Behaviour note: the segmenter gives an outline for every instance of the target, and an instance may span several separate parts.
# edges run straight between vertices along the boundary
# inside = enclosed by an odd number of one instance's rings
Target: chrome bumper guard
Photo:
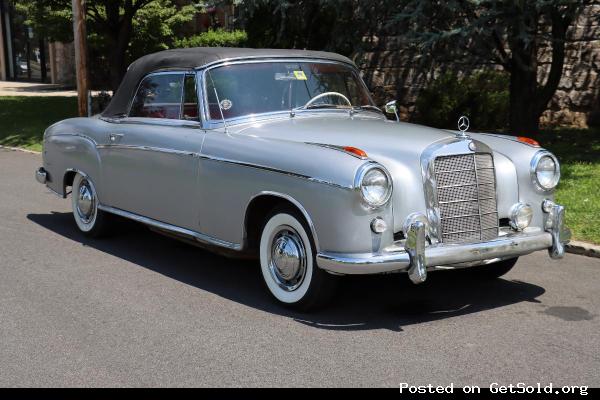
[[[37,171],[36,169],[35,175],[36,179],[39,183],[44,184],[47,182],[48,175],[44,168],[42,167],[40,167]]]
[[[555,259],[564,257],[565,245],[570,239],[570,230],[564,226],[564,206],[554,205],[546,215],[545,230],[535,228],[525,232],[514,232],[490,241],[477,243],[438,245],[426,246],[425,225],[419,221],[415,222],[409,227],[406,240],[403,246],[395,243],[379,254],[368,253],[360,254],[318,253],[317,258],[318,267],[337,274],[368,274],[407,271],[410,279],[415,283],[425,282],[427,275],[427,270],[461,268],[467,263],[478,265],[494,260],[516,257],[537,251],[547,249],[551,258]]]

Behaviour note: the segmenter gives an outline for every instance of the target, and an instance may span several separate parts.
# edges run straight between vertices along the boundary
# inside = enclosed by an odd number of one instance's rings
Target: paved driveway
[[[492,282],[469,281],[466,274],[434,273],[423,286],[412,286],[403,275],[343,279],[338,296],[328,309],[312,314],[296,314],[274,304],[268,296],[255,263],[230,260],[155,234],[133,223],[122,223],[113,239],[87,240],[76,231],[67,201],[59,199],[33,180],[33,170],[42,163],[39,155],[0,150],[0,386],[397,386],[401,383],[454,385],[526,382],[600,386],[600,260],[568,254],[562,262],[551,262],[544,252],[524,257],[506,277]]]

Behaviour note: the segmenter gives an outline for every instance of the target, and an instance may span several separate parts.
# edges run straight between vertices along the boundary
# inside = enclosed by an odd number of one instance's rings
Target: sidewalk
[[[25,82],[0,81],[0,96],[64,96],[77,96],[77,92],[73,89],[60,85]]]

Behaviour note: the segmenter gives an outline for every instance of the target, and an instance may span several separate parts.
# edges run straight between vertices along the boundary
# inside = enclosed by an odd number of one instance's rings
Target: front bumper
[[[564,206],[554,205],[547,214],[544,228],[530,228],[523,232],[509,233],[491,241],[475,243],[426,246],[425,227],[422,222],[416,222],[410,225],[405,243],[396,242],[380,254],[367,253],[362,254],[318,253],[317,258],[318,266],[328,271],[339,274],[370,274],[403,271],[408,271],[410,279],[417,284],[426,280],[427,270],[461,268],[467,266],[481,265],[493,261],[521,256],[535,251],[547,249],[552,258],[562,258],[565,252],[564,246],[570,239],[570,230],[564,226]]]

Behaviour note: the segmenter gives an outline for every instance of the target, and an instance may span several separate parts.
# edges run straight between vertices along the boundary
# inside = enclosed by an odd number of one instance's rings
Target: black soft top
[[[196,47],[198,48],[175,49],[158,52],[141,57],[130,65],[124,78],[109,105],[101,115],[105,117],[117,117],[128,113],[128,107],[136,89],[143,77],[152,72],[174,69],[192,69],[199,68],[218,61],[234,59],[275,58],[300,58],[321,59],[338,61],[354,65],[352,61],[346,57],[335,53],[317,51],[274,49],[228,48],[206,47]]]

